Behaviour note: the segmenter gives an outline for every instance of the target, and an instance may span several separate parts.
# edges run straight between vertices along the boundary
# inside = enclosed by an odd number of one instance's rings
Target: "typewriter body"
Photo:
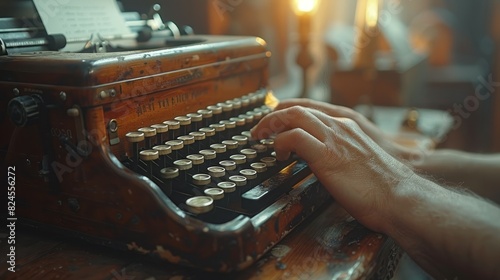
[[[64,52],[49,50],[43,47],[26,50],[6,51],[0,58],[0,121],[4,137],[0,141],[0,155],[5,165],[15,167],[15,214],[19,221],[33,228],[57,232],[90,242],[160,258],[169,262],[211,271],[228,272],[242,269],[254,262],[330,198],[302,160],[294,158],[286,162],[275,162],[271,139],[256,142],[249,137],[249,129],[271,110],[272,93],[268,88],[268,62],[270,56],[263,39],[252,37],[186,35],[180,37],[163,39],[164,45],[125,51],[99,52]]]

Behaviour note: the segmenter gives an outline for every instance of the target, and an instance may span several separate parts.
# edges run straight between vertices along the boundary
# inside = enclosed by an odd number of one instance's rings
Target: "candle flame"
[[[297,14],[305,14],[313,12],[317,6],[318,0],[293,0],[294,4],[294,9]]]
[[[379,8],[378,0],[367,0],[366,9],[366,23],[368,27],[374,27],[376,26],[378,22],[378,18]]]

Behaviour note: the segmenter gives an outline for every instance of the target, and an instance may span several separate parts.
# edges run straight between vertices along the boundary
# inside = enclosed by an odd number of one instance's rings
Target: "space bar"
[[[305,162],[300,160],[292,163],[265,181],[242,194],[243,203],[246,204],[248,203],[265,201],[289,190],[297,183],[306,177],[311,173],[309,168]]]

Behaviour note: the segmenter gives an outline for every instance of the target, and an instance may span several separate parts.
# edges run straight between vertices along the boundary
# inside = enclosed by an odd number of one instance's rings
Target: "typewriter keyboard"
[[[131,155],[124,164],[132,170],[149,178],[160,187],[163,191],[177,206],[188,214],[210,223],[220,224],[229,221],[242,214],[251,217],[263,210],[292,188],[296,184],[309,175],[310,171],[304,162],[293,158],[285,162],[277,161],[273,147],[274,139],[266,139],[255,141],[251,139],[249,130],[264,116],[273,110],[265,104],[266,92],[257,92],[242,97],[212,105],[189,114],[146,127],[139,128],[135,131],[127,133],[126,136],[132,147]]]

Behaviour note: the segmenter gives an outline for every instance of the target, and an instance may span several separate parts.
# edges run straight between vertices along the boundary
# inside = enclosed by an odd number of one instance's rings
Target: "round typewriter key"
[[[234,98],[236,99],[226,101],[226,103],[231,103],[233,105],[233,109],[240,109],[242,105],[241,100],[238,98]]]
[[[168,132],[169,126],[166,124],[155,124],[151,125],[151,128],[154,128],[156,131],[156,133],[163,133]]]
[[[168,126],[170,130],[175,130],[180,128],[180,122],[172,120],[168,120],[170,121],[164,121],[163,123],[168,125]]]
[[[225,176],[225,169],[223,167],[213,166],[207,168],[208,172],[211,176],[215,178],[219,178]]]
[[[246,185],[247,181],[247,177],[240,175],[234,175],[229,177],[229,180],[235,184],[237,186],[242,186]]]
[[[167,145],[157,145],[152,148],[153,150],[158,151],[159,155],[162,156],[170,154],[172,151],[172,150],[171,146]]]
[[[126,132],[126,137],[129,142],[134,143],[140,142],[144,140],[145,136],[143,132],[128,132],[127,134]]]
[[[240,171],[240,174],[244,176],[248,179],[255,179],[257,176],[257,172],[255,170],[251,169],[244,169]]]
[[[204,192],[205,195],[210,197],[214,200],[219,200],[223,198],[224,198],[224,190],[219,188],[207,188],[209,189],[205,189]]]
[[[263,115],[264,114],[260,111],[255,111],[255,109],[252,113],[252,114],[254,118],[254,120],[258,120],[262,119]]]
[[[243,107],[245,107],[249,106],[250,102],[250,99],[248,97],[244,96],[241,99],[242,108]]]
[[[276,165],[276,158],[274,157],[264,157],[259,160],[263,163],[265,163],[268,167],[272,167]]]
[[[257,155],[257,151],[253,149],[243,149],[239,152],[247,157],[247,159],[252,159],[256,157]]]
[[[212,111],[207,109],[201,109],[196,112],[201,115],[203,119],[207,119],[212,117],[213,115]]]
[[[243,146],[247,144],[248,142],[248,137],[241,135],[236,135],[232,137],[232,140],[237,141],[239,146]]]
[[[238,148],[238,141],[232,140],[225,140],[221,142],[223,143],[221,144],[224,144],[228,150],[232,150]]]
[[[222,144],[213,144],[209,146],[211,147],[210,148],[214,150],[215,151],[219,154],[220,153],[225,153],[226,151],[226,145]]]
[[[202,121],[202,117],[203,118],[201,114],[197,113],[189,113],[188,115],[187,113],[187,118],[188,116],[191,120],[191,122],[198,122]]]
[[[217,103],[217,106],[221,107],[223,112],[229,112],[233,110],[233,104],[231,103]]]
[[[241,114],[237,117],[244,119],[246,124],[248,124],[253,123],[254,119],[254,116],[253,115],[245,114]]]
[[[255,162],[257,163],[252,163],[250,166],[258,173],[262,173],[266,171],[267,171],[267,165],[265,163],[261,162]]]
[[[204,128],[200,128],[199,131],[203,133],[205,133],[206,137],[210,137],[215,135],[215,129],[213,128],[206,127]]]
[[[160,170],[160,176],[165,179],[171,179],[175,178],[179,176],[179,169],[177,168],[167,167],[169,168],[164,168]]]
[[[139,128],[138,130],[139,132],[143,132],[145,137],[152,137],[156,135],[156,129],[155,129],[151,127],[142,127],[144,128]]]
[[[184,146],[184,142],[181,140],[170,140],[172,141],[168,141],[164,144],[171,146],[171,148],[174,152],[175,151],[182,149]]]
[[[218,124],[212,124],[208,127],[215,129],[216,132],[220,132],[225,131],[226,127],[225,124],[220,123]]]
[[[200,141],[205,139],[206,138],[206,134],[204,132],[198,131],[194,131],[196,132],[190,132],[189,135],[193,137],[194,137],[195,142],[196,141]]]
[[[188,135],[183,135],[185,136],[181,136],[177,137],[177,139],[183,141],[183,144],[186,145],[190,145],[194,143],[195,141],[195,140],[194,136]]]
[[[198,186],[204,186],[210,184],[211,180],[211,176],[207,174],[196,174],[192,176],[193,184],[194,184]]]
[[[246,122],[244,118],[234,117],[233,117],[228,120],[232,121],[236,123],[236,126],[240,127],[245,125],[246,123]]]
[[[186,200],[187,210],[192,213],[197,214],[201,214],[206,213],[212,210],[213,208],[213,200],[211,197],[207,196],[196,196],[190,198]]]
[[[252,145],[252,149],[253,149],[258,153],[263,153],[267,151],[267,147],[265,145],[259,144],[254,144],[256,145]]]
[[[224,161],[220,161],[219,164],[220,165],[226,170],[231,171],[236,169],[236,163],[234,161],[230,160],[222,160]]]
[[[219,124],[224,124],[227,130],[228,129],[232,129],[236,127],[236,123],[235,121],[227,120],[223,120],[219,122],[221,123]]]
[[[249,139],[251,139],[252,135],[251,137],[251,132],[249,131],[245,131],[241,132],[241,135],[245,136]]]
[[[150,161],[155,160],[159,158],[159,152],[155,150],[141,150],[139,154],[141,160],[146,161]]]
[[[233,182],[221,182],[217,184],[217,187],[221,189],[226,193],[231,193],[235,191],[236,189],[236,184]]]
[[[191,154],[193,155],[188,155],[186,158],[191,161],[193,165],[199,165],[204,163],[204,156],[200,154]]]
[[[267,147],[267,148],[271,148],[274,147],[274,139],[262,139],[260,140],[260,144],[261,144]]]
[[[222,112],[222,107],[216,105],[212,105],[207,107],[207,110],[209,110],[214,114],[221,114]]]
[[[242,154],[233,154],[235,155],[231,155],[230,158],[232,160],[237,164],[239,165],[240,164],[244,164],[246,161],[246,156]]]
[[[203,155],[204,159],[206,160],[210,160],[216,158],[216,151],[214,150],[202,150],[198,152],[202,155]]]
[[[178,121],[181,126],[185,126],[191,124],[191,118],[187,116],[179,116],[174,118],[175,121]]]
[[[180,171],[187,170],[191,169],[192,167],[192,161],[187,159],[180,159],[182,160],[177,160],[173,163]]]

